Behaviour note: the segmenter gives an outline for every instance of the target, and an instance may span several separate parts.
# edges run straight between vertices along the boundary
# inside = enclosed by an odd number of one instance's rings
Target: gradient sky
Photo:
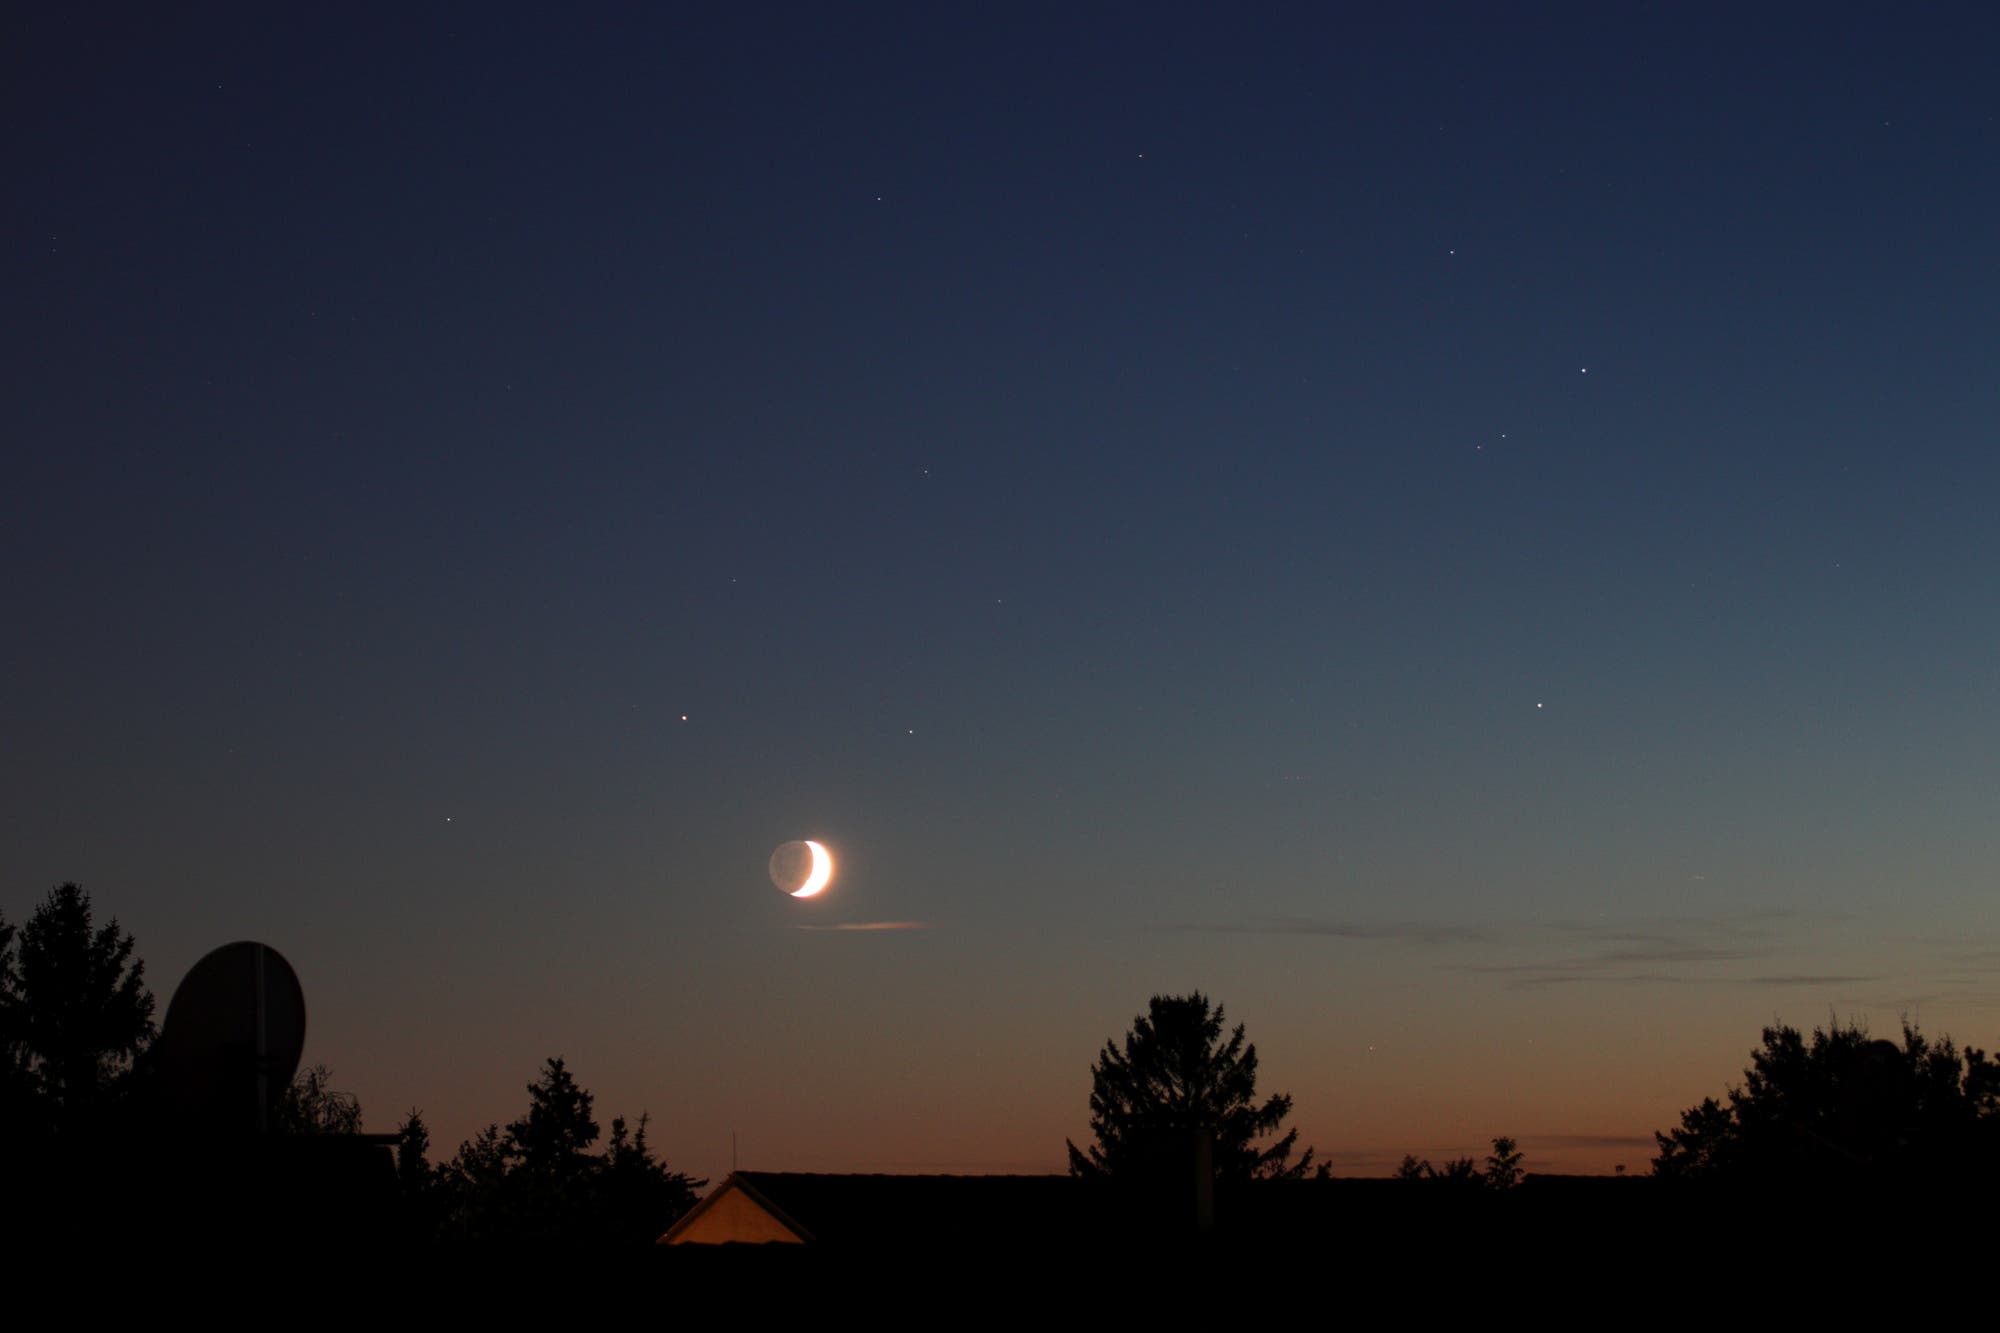
[[[542,1058],[562,1053],[608,1116],[647,1110],[675,1167],[780,1169],[1055,1170],[1086,1129],[1089,1061],[1158,992],[1206,991],[1244,1023],[1304,1139],[1355,1173],[1519,1135],[1531,1169],[1644,1169],[1652,1132],[1738,1075],[1762,1024],[1850,1018],[2000,1042],[2000,615],[2000,315],[2000,15],[1990,6],[1184,6],[41,7],[3,20],[0,219],[0,912],[16,922],[65,878],[136,934],[159,1000],[208,947],[258,937],[294,961],[312,1006],[308,1049],[385,1129],[420,1105],[441,1149],[519,1111]],[[790,901],[764,875],[776,844],[811,836],[834,849],[840,874],[821,901]]]

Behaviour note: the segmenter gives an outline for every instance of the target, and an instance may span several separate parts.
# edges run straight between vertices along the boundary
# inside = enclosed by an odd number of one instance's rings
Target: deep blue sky
[[[1157,991],[1206,988],[1246,1021],[1310,1140],[1356,1164],[1514,1131],[1548,1164],[1645,1160],[1637,1139],[1735,1072],[1763,1021],[1915,1015],[1977,1043],[1994,1041],[1995,748],[2000,264],[2000,16],[1969,6],[1191,7],[504,6],[60,11],[5,20],[0,337],[0,912],[17,921],[53,882],[75,878],[137,933],[162,995],[206,947],[255,935],[295,959],[315,1008],[310,1049],[363,1094],[374,1129],[422,1103],[446,1142],[512,1113],[539,1059],[562,1051],[614,1110],[654,1109],[669,1156],[714,1172],[728,1128],[755,1127],[764,1166],[1052,1166],[1084,1126],[1089,1056]],[[769,849],[798,836],[834,846],[842,872],[823,902],[791,903],[763,880]],[[889,920],[925,930],[798,931]]]

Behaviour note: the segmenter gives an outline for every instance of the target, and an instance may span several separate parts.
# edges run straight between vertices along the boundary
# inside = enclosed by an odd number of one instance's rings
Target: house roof
[[[1067,1175],[912,1175],[743,1172],[733,1173],[660,1239],[671,1244],[719,1205],[725,1210],[747,1200],[776,1224],[762,1228],[768,1237],[838,1248],[881,1247],[930,1250],[981,1250],[1147,1242],[1192,1228],[1191,1208],[1184,1228],[1175,1224],[1176,1201]],[[1247,1240],[1434,1224],[1445,1217],[1483,1217],[1500,1201],[1481,1190],[1463,1191],[1378,1177],[1250,1182],[1217,1190],[1214,1215],[1217,1235]],[[1633,1179],[1528,1176],[1509,1204],[1512,1215],[1595,1214],[1604,1204],[1636,1201]]]
[[[1063,1238],[1075,1221],[1087,1184],[1065,1176],[994,1175],[980,1176],[735,1172],[661,1239],[671,1241],[694,1226],[703,1213],[730,1191],[751,1200],[801,1240],[831,1245],[899,1243],[941,1247],[984,1244],[1030,1237]]]

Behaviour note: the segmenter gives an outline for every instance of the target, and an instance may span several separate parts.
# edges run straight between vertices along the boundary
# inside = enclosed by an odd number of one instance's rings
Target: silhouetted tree
[[[406,1195],[415,1195],[426,1191],[430,1184],[433,1170],[427,1159],[430,1136],[420,1110],[413,1108],[397,1128],[396,1167],[399,1184]]]
[[[1501,1191],[1509,1190],[1519,1184],[1523,1174],[1521,1166],[1524,1156],[1513,1138],[1503,1136],[1492,1139],[1492,1151],[1486,1160],[1485,1170],[1471,1157],[1454,1158],[1438,1168],[1427,1160],[1406,1154],[1393,1175],[1398,1180],[1440,1182],[1466,1187],[1481,1187]]]
[[[430,1133],[420,1111],[413,1107],[397,1128],[398,1141],[395,1152],[398,1204],[400,1209],[403,1235],[410,1241],[429,1242],[438,1240],[444,1220],[445,1191],[438,1180],[442,1169],[433,1167],[428,1160]]]
[[[1729,1171],[1734,1160],[1740,1157],[1740,1140],[1735,1114],[1712,1097],[1683,1112],[1681,1126],[1667,1134],[1654,1133],[1661,1152],[1653,1162],[1655,1175],[1688,1178],[1709,1176]]]
[[[420,1146],[399,1167],[407,1193],[413,1185],[433,1196],[419,1210],[446,1240],[469,1243],[497,1242],[597,1246],[651,1243],[693,1203],[701,1182],[671,1171],[655,1158],[645,1136],[649,1118],[642,1114],[635,1132],[617,1118],[603,1154],[588,1151],[600,1136],[591,1094],[580,1086],[560,1058],[548,1060],[538,1080],[529,1086],[529,1111],[503,1129],[491,1124],[434,1172],[419,1172]],[[414,1113],[403,1129],[406,1150],[416,1144],[411,1131],[423,1129]]]
[[[601,1133],[593,1117],[593,1096],[579,1085],[560,1057],[548,1059],[540,1078],[528,1087],[530,1104],[526,1115],[507,1126],[508,1143],[523,1169],[557,1175],[573,1174]]]
[[[8,1060],[38,1105],[42,1124],[60,1133],[92,1127],[112,1098],[120,1082],[154,1036],[154,1000],[143,983],[144,962],[133,958],[134,939],[120,930],[116,918],[96,929],[88,895],[72,882],[53,889],[20,930],[11,1013]]]
[[[576,1243],[580,1229],[590,1224],[586,1203],[599,1162],[587,1152],[601,1132],[592,1115],[593,1097],[577,1083],[560,1057],[546,1062],[540,1078],[528,1088],[530,1103],[526,1114],[506,1127],[505,1138],[508,1167],[504,1187],[509,1230],[519,1238]]]
[[[696,1192],[705,1182],[671,1170],[654,1156],[647,1141],[648,1115],[642,1112],[636,1127],[629,1132],[624,1118],[614,1118],[597,1183],[593,1223],[607,1244],[652,1242],[696,1203]]]
[[[2000,1068],[1977,1048],[1958,1049],[1948,1037],[1934,1043],[1905,1023],[1902,1045],[1871,1038],[1863,1026],[1836,1024],[1806,1037],[1789,1025],[1765,1029],[1740,1087],[1729,1088],[1726,1103],[1710,1098],[1684,1112],[1679,1128],[1655,1135],[1660,1151],[1654,1162],[1654,1174],[1668,1178],[1747,1181],[1828,1181],[1932,1183],[2000,1175]]]
[[[1109,1040],[1092,1068],[1091,1128],[1097,1140],[1086,1153],[1067,1143],[1071,1174],[1118,1177],[1144,1170],[1149,1138],[1164,1132],[1207,1131],[1211,1137],[1217,1179],[1325,1177],[1330,1169],[1323,1164],[1314,1172],[1311,1148],[1295,1164],[1289,1160],[1298,1136],[1295,1128],[1262,1150],[1253,1141],[1277,1131],[1292,1107],[1289,1095],[1275,1094],[1259,1105],[1256,1100],[1256,1047],[1246,1044],[1241,1023],[1223,1040],[1224,1011],[1198,992],[1182,997],[1153,996],[1147,1014],[1137,1017],[1121,1048]]]
[[[1442,1167],[1435,1166],[1427,1159],[1419,1159],[1411,1155],[1406,1155],[1394,1174],[1395,1178],[1407,1181],[1439,1182],[1471,1187],[1484,1183],[1476,1161],[1469,1157],[1448,1160]]]
[[[24,1030],[25,1013],[21,994],[15,940],[19,929],[0,916],[0,1129],[16,1130],[30,1122],[33,1104],[34,1084]]]
[[[333,1090],[330,1086],[331,1072],[324,1064],[316,1064],[297,1073],[280,1098],[272,1121],[275,1132],[291,1134],[353,1134],[361,1131],[362,1111],[357,1098],[351,1094]]]
[[[1511,1189],[1519,1184],[1523,1174],[1521,1165],[1524,1155],[1513,1138],[1503,1136],[1492,1139],[1492,1151],[1486,1160],[1486,1167],[1482,1177],[1489,1188],[1503,1191]]]
[[[439,1195],[438,1233],[441,1239],[474,1244],[511,1238],[516,1228],[509,1185],[510,1156],[507,1142],[498,1125],[491,1124],[463,1144],[453,1158],[436,1168],[435,1185]]]
[[[1472,1185],[1482,1183],[1477,1164],[1473,1158],[1466,1157],[1452,1160],[1434,1173],[1434,1178],[1442,1181]]]

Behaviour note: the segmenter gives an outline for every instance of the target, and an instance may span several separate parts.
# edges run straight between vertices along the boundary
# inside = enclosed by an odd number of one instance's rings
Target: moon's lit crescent
[[[833,870],[832,859],[824,847],[816,841],[808,840],[804,843],[812,855],[812,868],[806,881],[790,895],[799,898],[809,898],[821,892],[830,880]]]

